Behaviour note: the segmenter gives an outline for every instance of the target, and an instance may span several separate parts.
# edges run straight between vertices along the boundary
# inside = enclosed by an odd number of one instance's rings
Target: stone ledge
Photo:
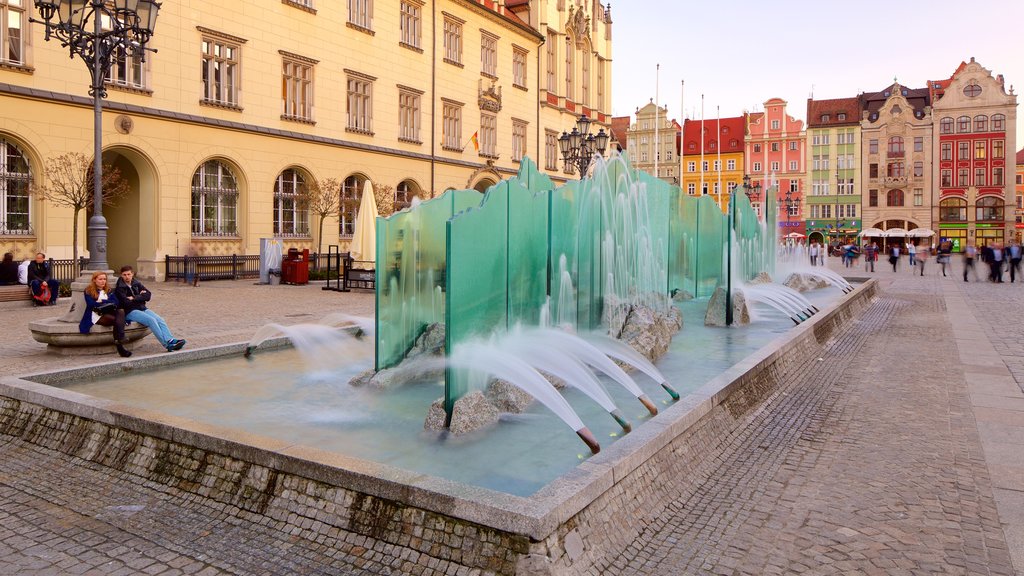
[[[61,355],[84,355],[114,353],[113,328],[98,325],[94,325],[88,334],[81,334],[77,323],[66,322],[55,317],[29,322],[28,326],[35,341],[47,344],[47,351]],[[149,332],[149,328],[137,323],[127,325],[125,332],[125,348],[132,349],[132,343],[145,337]]]

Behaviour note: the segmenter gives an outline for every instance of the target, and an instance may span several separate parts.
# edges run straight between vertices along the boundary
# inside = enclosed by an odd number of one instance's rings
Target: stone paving
[[[851,329],[827,344],[799,373],[717,460],[713,480],[678,496],[627,551],[608,560],[609,574],[1024,574],[1024,285],[963,282],[961,276],[942,277],[932,265],[923,278],[902,268],[894,274],[881,264],[873,275],[858,269],[840,271],[880,278],[883,293]],[[358,548],[342,550],[267,529],[257,516],[67,458],[0,433],[0,574],[392,574],[389,560]],[[151,282],[153,306],[191,347],[246,340],[262,323],[311,321],[331,311],[371,316],[373,294],[324,292],[317,287],[265,287],[239,282],[206,282],[199,287]],[[25,324],[32,318],[54,315],[53,308],[3,308],[5,330],[0,331],[0,365],[8,375],[93,363],[97,357],[55,357],[30,340]],[[149,337],[136,350],[137,354],[167,354]],[[428,566],[421,573],[461,573],[453,567]]]

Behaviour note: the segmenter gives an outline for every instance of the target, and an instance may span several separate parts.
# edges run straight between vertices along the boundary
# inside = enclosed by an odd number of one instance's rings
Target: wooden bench
[[[32,299],[30,290],[26,285],[20,284],[10,285],[0,286],[0,303],[9,303],[26,302],[31,303]]]

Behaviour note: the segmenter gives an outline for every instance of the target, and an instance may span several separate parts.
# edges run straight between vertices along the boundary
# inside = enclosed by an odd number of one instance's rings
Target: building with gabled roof
[[[807,100],[807,120],[806,177],[803,200],[806,232],[809,241],[826,243],[854,236],[862,229],[860,216],[862,203],[860,161],[861,154],[860,125],[861,111],[859,97]]]
[[[745,145],[745,175],[749,176],[751,189],[755,191],[750,197],[752,205],[757,213],[761,213],[762,194],[772,185],[778,185],[779,226],[780,237],[793,232],[804,234],[804,226],[801,207],[805,174],[805,150],[806,135],[803,121],[795,118],[787,113],[787,102],[780,98],[773,98],[764,102],[764,111],[747,114]]]
[[[723,211],[727,211],[729,192],[736,186],[741,185],[744,173],[744,143],[747,117],[745,115],[718,119],[692,120],[684,120],[682,138],[683,171],[682,186],[683,193],[690,195],[712,195]]]

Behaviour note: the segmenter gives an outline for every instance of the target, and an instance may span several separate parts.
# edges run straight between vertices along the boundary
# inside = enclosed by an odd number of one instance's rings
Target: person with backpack
[[[59,282],[51,277],[50,268],[44,253],[39,252],[35,256],[35,260],[29,264],[27,271],[29,284],[33,297],[34,304],[42,306],[45,305],[55,305],[59,294]]]

